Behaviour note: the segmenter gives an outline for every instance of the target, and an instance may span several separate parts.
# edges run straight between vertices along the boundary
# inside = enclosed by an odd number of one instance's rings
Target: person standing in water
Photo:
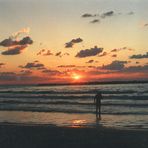
[[[102,95],[99,91],[94,98],[94,102],[96,106],[96,116],[98,119],[98,113],[99,115],[99,119],[101,119],[101,103]]]

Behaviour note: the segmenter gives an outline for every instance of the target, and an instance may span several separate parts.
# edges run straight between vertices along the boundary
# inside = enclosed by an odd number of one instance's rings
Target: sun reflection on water
[[[76,119],[74,120],[72,120],[72,126],[70,127],[77,128],[82,127],[87,124],[87,121],[86,120],[82,120],[78,119],[80,120]]]

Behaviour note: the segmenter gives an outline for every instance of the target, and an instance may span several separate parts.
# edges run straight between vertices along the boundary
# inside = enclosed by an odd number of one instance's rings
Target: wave
[[[93,106],[94,104],[94,103],[78,102],[74,101],[76,102],[66,101],[56,101],[52,102],[48,101],[47,102],[41,101],[31,101],[27,102],[29,101],[15,100],[3,100],[5,101],[0,101],[0,105],[10,105],[8,104],[12,105],[25,104],[27,105],[28,104],[38,105],[36,104],[43,105],[76,105],[89,106]],[[109,103],[102,103],[102,106],[116,106],[131,107],[148,107],[148,103],[142,102],[144,103],[133,103],[135,102],[131,103],[111,103],[107,102]]]
[[[42,100],[40,99],[44,100],[46,99],[55,100],[53,99],[58,100],[75,100],[73,99],[78,100],[93,100],[94,96],[92,95],[66,95],[68,96],[64,95],[24,95],[20,94],[22,95],[0,95],[0,100],[13,99],[20,99],[18,100],[29,99],[27,100],[31,99]],[[148,95],[119,95],[121,96],[115,95],[108,95],[106,96],[104,95],[102,100],[110,99],[111,100],[148,100]]]
[[[51,109],[43,108],[45,109],[35,108],[28,108],[30,107],[26,108],[1,108],[0,106],[0,110],[5,111],[18,111],[33,112],[46,112],[44,113],[52,112],[56,113],[55,112],[59,113],[57,112],[61,113],[59,112],[64,113],[72,113],[87,114],[85,113],[90,114],[95,114],[95,111],[91,111],[79,110],[67,109],[69,110],[64,109],[60,110],[61,109]],[[148,112],[141,112],[143,111],[139,112],[139,111],[134,112],[130,112],[126,111],[128,112],[103,112],[100,114],[105,115],[148,115]]]

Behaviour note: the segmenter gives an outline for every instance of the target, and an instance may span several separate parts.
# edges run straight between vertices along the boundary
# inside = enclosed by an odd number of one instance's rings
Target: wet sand
[[[148,131],[140,130],[133,130],[115,129],[99,127],[95,127],[91,128],[83,127],[76,128],[72,127],[58,127],[50,125],[31,125],[11,124],[0,124],[0,148],[79,148],[77,147],[86,148],[94,147],[107,148],[147,148],[148,146]]]

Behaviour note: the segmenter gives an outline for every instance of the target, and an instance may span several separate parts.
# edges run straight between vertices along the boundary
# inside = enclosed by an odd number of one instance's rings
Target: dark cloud
[[[33,44],[33,40],[28,36],[26,37],[25,37],[17,43],[19,43],[19,45],[24,45]]]
[[[99,19],[95,19],[89,22],[93,24],[95,23],[99,23],[101,21]]]
[[[96,69],[96,66],[88,66],[88,68],[92,68]]]
[[[4,66],[5,65],[7,64],[3,63],[0,63],[0,68]]]
[[[111,52],[117,52],[118,50],[119,49],[115,49],[111,50]]]
[[[89,71],[88,70],[88,74],[95,75],[106,74],[115,73],[115,71],[105,71],[100,69],[96,69],[96,67],[91,67],[94,69]]]
[[[1,53],[3,55],[16,55],[21,53],[27,46],[28,45],[24,45],[20,46],[17,46],[13,48],[7,50]]]
[[[16,45],[18,45],[18,42],[16,41],[14,41],[10,38],[6,39],[4,39],[4,40],[0,42],[0,46],[8,47]]]
[[[130,59],[139,59],[148,58],[148,51],[147,53],[142,55],[143,54],[139,54],[130,56]]]
[[[137,73],[139,76],[139,74],[143,74],[146,75],[148,71],[148,67],[147,63],[146,65],[130,66],[128,67],[124,66],[129,62],[127,61],[113,61],[112,63],[107,65],[103,65],[102,67],[91,67],[90,65],[90,68],[93,68],[93,71],[88,71],[88,73],[96,75],[99,74],[129,74],[127,73],[135,74]]]
[[[134,51],[134,49],[130,48],[126,48],[130,51]]]
[[[69,42],[65,43],[65,48],[72,48],[74,44],[75,44],[83,42],[83,39],[79,38],[75,38],[77,39],[73,39]]]
[[[93,63],[94,61],[95,60],[90,60],[85,63]]]
[[[89,64],[93,63],[97,63],[99,62],[94,60],[90,60],[85,63]]]
[[[115,14],[114,11],[110,11],[103,13],[101,16],[102,18],[109,17],[113,16]]]
[[[36,63],[40,61],[36,60],[34,62]]]
[[[20,68],[31,69],[37,69],[38,70],[45,69],[44,64],[37,62],[31,62],[33,63],[28,63],[24,66],[19,66]]]
[[[22,50],[26,48],[30,45],[33,44],[33,40],[28,36],[26,36],[21,39],[17,38],[19,37],[19,35],[26,33],[24,34],[28,33],[27,34],[30,32],[30,28],[24,28],[20,30],[12,35],[8,38],[3,40],[3,41],[0,42],[0,46],[6,47],[8,48],[7,50],[2,52],[2,55],[15,55],[20,54]]]
[[[42,55],[45,56],[53,55],[53,54],[50,50],[46,50],[48,51]]]
[[[67,53],[58,52],[54,54],[56,55],[54,56],[60,57],[60,58],[64,56],[69,56],[70,54],[66,52]],[[53,54],[52,53],[52,55],[53,55]]]
[[[118,61],[116,60],[111,63],[112,64],[104,65],[102,67],[102,69],[113,70],[118,70],[116,71],[121,70],[125,68],[125,64],[129,63],[126,61]]]
[[[125,68],[124,67],[124,72],[143,72],[148,71],[148,65],[143,65],[145,66],[132,66]]]
[[[55,70],[46,69],[41,72],[44,73],[52,75],[56,75],[61,74],[61,72],[56,70]]]
[[[21,40],[14,40],[13,38],[9,38],[4,40],[0,42],[0,46],[7,47],[9,48],[7,50],[2,52],[1,54],[4,55],[16,55],[21,53],[22,51],[23,50],[29,46],[27,45],[29,45],[33,44],[33,40],[32,40],[29,36],[25,37]]]
[[[87,13],[84,14],[80,17],[86,18],[91,17],[95,17],[96,15],[95,13],[95,15]]]
[[[94,14],[86,13],[81,16],[83,18],[88,18],[97,17],[100,19],[95,19],[89,22],[92,23],[99,23],[100,21],[101,20],[105,18],[110,17],[117,15],[123,15],[123,13],[119,12],[117,13],[114,11],[109,11],[105,12],[99,15],[100,14]],[[130,12],[124,13],[127,15],[134,15],[134,12],[132,11],[128,11]]]
[[[3,84],[3,83],[7,84],[5,83],[12,84],[10,83],[15,84],[13,83],[17,84],[15,83],[22,84],[33,84],[41,82],[47,82],[49,79],[49,77],[43,77],[45,78],[36,76],[30,75],[32,74],[28,71],[23,71],[19,73],[9,72],[0,72],[0,83]]]
[[[6,39],[0,42],[0,46],[8,47],[20,45],[26,45],[33,44],[33,40],[28,36],[26,37],[22,38],[24,39],[17,41],[19,40],[14,40],[11,38]]]
[[[83,39],[79,38],[75,38],[77,39],[72,39],[71,42],[74,43],[79,43],[83,41]]]
[[[95,56],[102,52],[103,50],[103,48],[98,48],[96,45],[94,48],[82,50],[81,51],[77,53],[75,57],[82,58],[90,57],[91,56]]]
[[[67,53],[65,53],[63,54],[69,56],[71,54]]]
[[[74,44],[72,42],[69,42],[65,43],[65,48],[72,48]]]
[[[42,54],[43,56],[50,56],[54,54],[50,50],[45,50],[45,51],[42,50],[42,51],[39,52],[37,55],[39,55],[39,53],[40,53],[40,56]],[[40,52],[41,52],[41,53]]]
[[[123,48],[116,48],[111,50],[110,52],[118,52],[124,50],[122,51],[126,50],[133,51],[134,49],[126,47],[121,47]]]
[[[77,66],[75,65],[60,65],[57,67],[62,68],[73,68]]]
[[[117,54],[113,54],[112,57],[117,57]]]
[[[55,56],[62,57],[62,52],[57,52],[55,55]]]
[[[129,15],[134,15],[134,12],[132,11],[127,13]]]
[[[143,25],[145,26],[143,27],[148,27],[148,23],[147,23]]]
[[[36,54],[38,55],[42,55],[42,52],[43,54],[46,50],[47,49],[43,49],[41,50]]]

